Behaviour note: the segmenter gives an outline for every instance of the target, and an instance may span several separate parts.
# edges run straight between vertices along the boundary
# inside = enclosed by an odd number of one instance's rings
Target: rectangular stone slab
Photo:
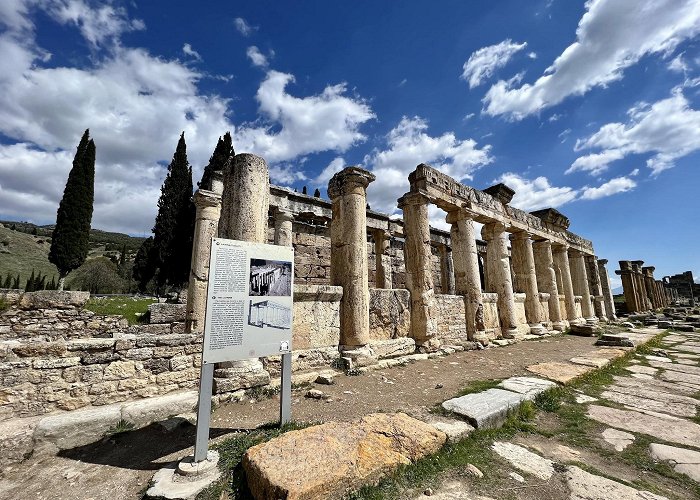
[[[465,418],[473,425],[478,428],[494,428],[498,427],[505,422],[509,411],[519,406],[523,401],[527,399],[526,395],[512,392],[500,389],[493,388],[479,393],[470,394],[448,400],[442,403],[442,407],[447,410],[455,413]]]
[[[593,370],[593,367],[582,365],[577,365],[572,363],[560,362],[548,362],[529,366],[526,369],[531,372],[560,383],[565,384],[577,377],[578,377]]]

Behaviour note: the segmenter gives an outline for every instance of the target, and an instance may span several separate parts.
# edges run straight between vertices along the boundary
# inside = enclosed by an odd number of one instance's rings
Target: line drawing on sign
[[[260,328],[269,327],[283,329],[291,329],[292,312],[290,307],[270,300],[263,300],[253,303],[253,299],[249,301],[249,307],[248,324]]]

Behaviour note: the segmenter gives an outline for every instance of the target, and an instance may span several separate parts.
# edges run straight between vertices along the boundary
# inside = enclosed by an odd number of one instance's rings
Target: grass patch
[[[84,307],[98,315],[121,315],[125,317],[131,326],[132,325],[146,322],[147,318],[148,306],[153,303],[157,302],[157,299],[132,296],[117,296],[113,297],[96,297],[90,298]]]
[[[571,398],[571,391],[561,386],[556,386],[536,395],[534,401],[534,405],[539,409],[548,412],[556,412],[561,406],[562,400]]]
[[[487,380],[478,380],[470,382],[465,388],[458,392],[458,394],[454,397],[460,397],[469,394],[481,392],[485,391],[489,389],[497,387],[502,380],[503,379],[489,379]]]
[[[196,500],[218,500],[225,493],[230,500],[241,499],[251,499],[252,497],[248,489],[243,469],[241,463],[243,455],[251,447],[268,441],[288,431],[297,430],[316,424],[312,423],[292,422],[281,427],[276,423],[267,424],[255,430],[239,434],[210,447],[219,452],[219,468],[223,471],[222,479],[199,494]]]

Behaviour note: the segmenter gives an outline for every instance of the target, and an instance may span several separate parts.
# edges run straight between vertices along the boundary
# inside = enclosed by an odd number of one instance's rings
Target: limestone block
[[[448,400],[442,403],[442,407],[447,410],[458,414],[464,417],[473,425],[478,428],[495,428],[500,426],[506,419],[509,411],[517,407],[526,399],[525,395],[504,390],[492,388],[482,392],[470,394]]]
[[[81,358],[79,357],[68,357],[64,358],[42,359],[35,359],[31,365],[36,369],[49,369],[64,368],[79,365]]]
[[[19,301],[19,307],[26,310],[33,309],[57,309],[82,308],[88,300],[90,296],[90,292],[70,291],[42,290],[44,291],[28,292],[23,294]]]
[[[81,351],[113,349],[117,341],[114,339],[90,338],[88,339],[76,339],[70,340],[65,343],[65,346],[68,351]]]
[[[531,372],[559,383],[565,384],[577,377],[582,375],[594,369],[593,367],[582,365],[577,365],[572,363],[554,362],[546,362],[533,365],[527,367],[527,370]]]
[[[183,384],[190,381],[196,380],[199,376],[200,370],[196,368],[191,368],[174,372],[166,372],[156,375],[156,382],[158,385]]]
[[[338,498],[348,491],[376,481],[400,465],[408,464],[436,451],[445,443],[446,435],[429,425],[398,412],[398,414],[372,414],[353,422],[331,422],[297,431],[288,432],[277,438],[249,449],[244,456],[243,464],[251,491],[255,499],[285,498],[289,500],[319,498]]]
[[[55,447],[60,450],[73,448],[92,443],[99,440],[118,424],[121,418],[121,412],[119,406],[107,406],[100,408],[92,408],[73,411],[57,415],[48,416],[41,419],[37,425],[34,434],[37,449],[43,448],[45,449]]]
[[[134,361],[116,361],[109,364],[104,371],[104,380],[120,380],[130,378],[135,375],[136,367]]]
[[[186,315],[186,304],[174,303],[155,303],[148,306],[148,309],[150,314],[150,318],[149,322],[152,324],[160,324],[178,322],[184,322]]]
[[[378,359],[392,358],[405,355],[414,354],[416,349],[416,345],[414,340],[410,338],[399,338],[397,339],[384,340],[369,343],[369,347],[374,353]]]
[[[176,356],[170,359],[170,371],[178,371],[186,369],[192,367],[192,356]]]
[[[554,463],[550,460],[542,457],[522,447],[512,443],[504,442],[494,442],[491,448],[499,455],[520,470],[536,477],[542,480],[549,480],[554,474]]]
[[[62,341],[57,341],[53,342],[36,342],[20,343],[11,346],[11,351],[15,354],[21,357],[57,356],[63,356],[66,351],[66,343]]]
[[[571,492],[570,500],[577,500],[601,499],[612,500],[669,500],[665,497],[659,496],[643,490],[637,490],[631,487],[604,477],[595,475],[575,466],[569,466],[566,475],[567,486]]]
[[[700,483],[700,453],[696,451],[684,449],[656,443],[650,443],[649,448],[650,454],[654,460],[661,460],[670,462],[675,471],[686,475],[690,477],[695,481]]]
[[[438,430],[446,434],[448,442],[452,442],[453,443],[461,441],[467,437],[475,430],[474,427],[464,421],[444,418],[439,420],[431,420],[427,422]]]
[[[20,418],[2,421],[2,425],[0,425],[0,467],[13,463],[20,462],[29,456],[33,450],[34,446],[34,431],[41,417],[35,417],[33,418]]]
[[[499,387],[514,392],[526,395],[528,399],[534,399],[535,396],[551,388],[556,386],[556,383],[546,380],[530,377],[511,377],[499,383]]]
[[[410,331],[410,294],[408,290],[402,289],[384,289],[370,288],[370,295],[369,309],[370,319],[370,339],[375,340],[392,339],[409,336]]]
[[[150,398],[144,400],[125,403],[121,408],[121,418],[125,421],[133,424],[137,428],[144,427],[154,422],[166,420],[176,415],[187,413],[194,411],[196,407],[198,399],[198,391],[187,391],[168,395]]]

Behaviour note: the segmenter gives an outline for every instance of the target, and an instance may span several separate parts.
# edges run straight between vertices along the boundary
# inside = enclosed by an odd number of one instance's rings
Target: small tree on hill
[[[157,264],[156,281],[159,288],[165,285],[174,286],[180,286],[188,281],[191,257],[195,215],[194,206],[191,200],[193,187],[192,178],[192,171],[187,159],[184,131],[180,138],[173,158],[168,168],[168,173],[161,190],[161,194],[158,204],[159,209],[153,231],[154,235],[153,248]]]
[[[63,197],[58,208],[56,224],[53,231],[49,259],[58,269],[59,273],[58,290],[63,290],[65,279],[69,272],[79,267],[85,260],[88,254],[89,246],[89,237],[94,201],[95,145],[93,140],[89,138],[89,130],[85,130],[77,149],[64,191]]]

